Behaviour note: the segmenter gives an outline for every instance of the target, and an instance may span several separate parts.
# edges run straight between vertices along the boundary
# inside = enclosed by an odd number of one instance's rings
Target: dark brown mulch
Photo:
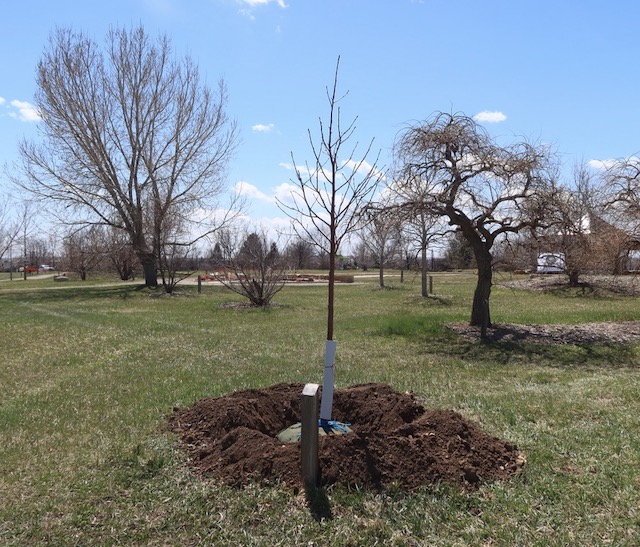
[[[636,343],[640,341],[640,321],[623,321],[621,322],[604,322],[584,323],[576,325],[545,325],[539,324],[527,325],[505,324],[494,324],[487,332],[487,340],[493,341],[518,342],[526,342],[538,344],[613,344]],[[471,326],[467,323],[450,323],[446,327],[468,340],[475,341],[480,339],[480,327]]]
[[[385,384],[364,384],[336,390],[334,398],[334,420],[352,424],[353,432],[347,435],[320,437],[319,453],[323,485],[340,484],[373,488],[383,488],[395,484],[407,489],[444,482],[465,487],[476,487],[479,483],[511,478],[524,464],[524,458],[515,445],[483,432],[478,425],[451,410],[425,409],[411,393],[400,393]],[[280,431],[300,420],[301,384],[279,384],[268,388],[237,391],[221,397],[204,399],[187,408],[174,410],[169,417],[170,428],[178,434],[189,457],[189,463],[196,473],[220,479],[229,484],[239,486],[255,481],[266,483],[283,483],[296,487],[300,486],[300,443],[283,444],[275,437]]]

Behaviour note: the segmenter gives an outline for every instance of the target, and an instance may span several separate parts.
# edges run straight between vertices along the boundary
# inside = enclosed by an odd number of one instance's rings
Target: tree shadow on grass
[[[633,344],[618,343],[580,344],[538,344],[515,340],[492,342],[479,341],[474,342],[448,339],[446,343],[446,351],[449,355],[459,357],[465,360],[503,364],[530,364],[538,366],[549,366],[566,368],[571,367],[583,367],[597,369],[616,369],[640,366],[640,361],[637,349]],[[433,345],[432,339],[429,344]]]
[[[121,285],[97,286],[83,286],[39,288],[35,288],[28,290],[4,291],[0,291],[0,296],[3,300],[19,302],[37,302],[41,303],[65,301],[67,302],[76,300],[109,299],[114,298],[125,299],[140,295],[149,294],[152,290],[148,289],[144,284],[125,284]],[[161,288],[154,290],[161,291]]]
[[[516,365],[533,365],[559,367],[578,367],[598,369],[616,369],[640,366],[640,352],[638,345],[630,342],[605,342],[596,338],[592,341],[567,343],[536,342],[534,337],[507,327],[491,329],[491,338],[488,342],[480,340],[479,330],[472,336],[459,334],[445,327],[440,320],[423,317],[402,316],[389,318],[377,333],[383,336],[402,336],[419,345],[426,354],[439,355],[457,358],[468,361]]]

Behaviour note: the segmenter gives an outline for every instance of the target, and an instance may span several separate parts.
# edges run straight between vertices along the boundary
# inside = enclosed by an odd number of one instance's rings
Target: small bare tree
[[[0,196],[0,262],[4,259],[5,255],[9,253],[14,243],[18,237],[27,218],[14,215],[15,211],[11,209],[8,196]],[[10,263],[9,268],[11,269],[13,265]]]
[[[405,238],[411,243],[419,258],[421,277],[421,295],[424,299],[429,295],[428,286],[428,278],[429,266],[428,253],[429,249],[433,243],[444,237],[448,230],[443,226],[442,219],[434,215],[427,210],[423,209],[419,209],[412,212],[406,220],[404,227]]]
[[[279,202],[280,208],[294,220],[294,227],[298,235],[312,241],[329,255],[329,274],[327,328],[325,351],[325,370],[320,418],[326,423],[330,420],[332,409],[336,344],[334,340],[334,311],[336,258],[341,244],[345,237],[356,229],[360,221],[361,209],[372,197],[382,176],[377,166],[379,154],[371,165],[366,161],[373,145],[372,139],[362,155],[356,156],[357,144],[345,152],[345,148],[355,132],[357,117],[345,127],[341,123],[340,103],[346,95],[339,95],[337,90],[340,58],[338,58],[332,87],[328,87],[326,91],[329,107],[328,123],[319,118],[319,142],[314,141],[310,129],[308,133],[313,157],[313,164],[305,163],[304,167],[297,165],[292,153],[296,176],[297,191],[291,194],[291,203]]]
[[[139,267],[137,257],[130,244],[126,233],[112,227],[106,227],[103,233],[105,253],[108,261],[123,282],[134,278],[136,268]]]
[[[604,175],[605,208],[609,217],[615,219],[614,223],[637,240],[640,238],[640,155],[635,155],[628,158],[619,159],[609,166]]]
[[[427,184],[420,177],[413,177],[406,180],[394,180],[388,187],[388,198],[391,203],[390,209],[396,215],[403,219],[403,237],[417,252],[420,258],[421,284],[421,297],[428,297],[428,250],[431,243],[442,237],[450,231],[446,226],[441,215],[436,214],[426,205],[429,201],[427,193],[431,190],[431,185]],[[406,203],[411,203],[412,207],[406,207]]]
[[[572,184],[562,185],[557,186],[548,196],[549,209],[546,226],[538,232],[538,240],[543,251],[556,253],[564,258],[564,269],[569,281],[569,285],[574,287],[580,285],[580,276],[584,273],[595,270],[597,257],[593,255],[593,244],[598,234],[593,232],[592,226],[594,215],[594,191],[590,173],[584,165],[577,165],[574,169]]]
[[[606,188],[609,198],[609,205],[614,206],[618,210],[626,213],[630,221],[635,220],[638,224],[640,221],[640,155],[635,155],[628,158],[618,159],[609,166],[604,176],[606,184]],[[637,224],[633,227],[638,228]]]
[[[290,242],[285,249],[284,253],[288,263],[293,270],[299,270],[311,268],[316,255],[314,245],[310,242],[297,236],[294,241]]]
[[[287,263],[278,251],[275,242],[270,242],[264,233],[252,232],[245,231],[241,238],[227,230],[221,233],[216,245],[221,253],[214,255],[214,266],[218,271],[218,280],[226,287],[238,294],[249,299],[254,306],[265,307],[270,305],[275,295],[284,287],[287,270]]]
[[[371,204],[365,208],[365,212],[363,216],[364,224],[361,235],[362,242],[368,252],[374,257],[379,267],[379,284],[380,288],[385,288],[384,274],[385,266],[393,260],[401,249],[402,227],[402,220],[395,210],[389,208],[385,203],[380,204]]]
[[[63,239],[63,252],[62,263],[65,270],[76,273],[81,280],[85,281],[90,273],[99,270],[103,264],[105,259],[103,242],[104,243],[102,230],[100,226],[91,226],[80,230],[70,231]]]

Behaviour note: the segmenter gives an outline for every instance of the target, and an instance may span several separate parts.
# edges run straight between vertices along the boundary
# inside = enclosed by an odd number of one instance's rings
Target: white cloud
[[[288,203],[292,202],[292,196],[300,196],[300,188],[296,185],[289,183],[283,183],[275,187],[274,192],[274,199],[282,203]]]
[[[174,10],[173,8],[173,4],[171,0],[144,0],[144,2],[150,9],[158,12],[165,15],[171,14]]]
[[[252,126],[252,130],[256,132],[263,133],[267,133],[271,132],[274,128],[274,124],[270,123],[272,124],[256,124]]]
[[[300,190],[298,186],[288,182],[280,184],[271,190],[270,195],[264,192],[254,185],[244,181],[239,181],[234,186],[235,192],[241,196],[271,204],[275,204],[278,202],[289,204],[293,203],[293,196],[300,196]]]
[[[590,167],[597,170],[605,170],[624,165],[632,165],[640,168],[640,157],[636,156],[631,156],[624,159],[611,159],[599,160],[593,159],[588,161],[587,164]]]
[[[3,105],[6,101],[3,97],[0,97],[0,105]]]
[[[384,173],[365,161],[359,163],[353,160],[349,160],[347,161],[343,161],[343,165],[347,166],[353,170],[360,175],[365,176],[371,173],[372,177],[377,178],[381,180],[385,179]]]
[[[605,170],[611,168],[616,162],[616,160],[610,159],[602,160],[598,160],[592,159],[587,162],[588,166],[594,169],[599,170]]]
[[[505,121],[507,119],[506,115],[501,112],[497,111],[482,111],[473,116],[473,119],[478,122],[496,123]]]
[[[315,176],[320,174],[319,170],[314,170],[310,169],[305,165],[295,165],[288,163],[284,163],[282,162],[278,164],[285,169],[289,171],[298,172],[305,178],[315,178]],[[328,177],[330,173],[326,172],[324,174]]]
[[[253,7],[274,3],[282,8],[286,8],[287,6],[284,0],[240,0],[241,3]]]
[[[255,199],[271,203],[275,203],[275,198],[266,194],[257,188],[256,186],[244,181],[240,181],[235,184],[234,188],[237,193],[242,196],[247,197],[251,199]]]
[[[11,112],[10,116],[18,119],[22,121],[31,122],[36,122],[42,120],[35,106],[28,102],[16,100],[12,100],[10,103],[11,106],[17,110],[17,112]]]
[[[262,232],[264,232],[269,240],[278,242],[278,246],[282,251],[288,242],[288,240],[294,232],[291,219],[287,217],[270,217],[264,216],[257,220],[257,225]],[[252,224],[256,224],[256,222],[252,220]]]
[[[248,18],[252,21],[255,21],[255,17],[253,14],[253,9],[271,4],[277,4],[281,8],[286,8],[288,7],[284,0],[235,0],[240,4],[247,7],[239,9],[239,13]]]

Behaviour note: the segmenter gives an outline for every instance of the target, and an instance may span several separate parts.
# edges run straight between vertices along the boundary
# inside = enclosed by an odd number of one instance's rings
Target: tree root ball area
[[[322,485],[338,484],[379,489],[394,485],[408,490],[444,482],[471,489],[483,482],[510,479],[525,463],[524,457],[514,444],[485,433],[475,424],[454,411],[425,409],[411,393],[400,393],[385,384],[362,384],[334,391],[333,420],[351,424],[353,432],[346,435],[320,436],[319,455]],[[196,474],[219,479],[231,485],[240,486],[253,482],[286,484],[294,488],[300,488],[300,443],[280,443],[276,437],[279,432],[300,420],[302,384],[279,384],[267,388],[238,391],[216,398],[202,399],[186,409],[175,408],[169,419],[170,428],[178,434]]]

